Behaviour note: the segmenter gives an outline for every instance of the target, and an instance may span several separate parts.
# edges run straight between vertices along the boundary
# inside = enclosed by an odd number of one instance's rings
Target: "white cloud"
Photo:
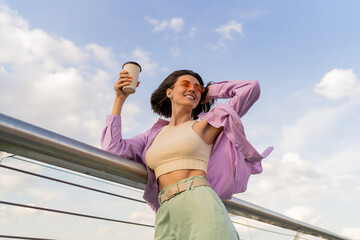
[[[316,198],[327,193],[329,187],[322,182],[326,177],[321,168],[309,161],[301,158],[300,154],[292,152],[283,154],[285,155],[280,159],[273,157],[263,162],[264,171],[261,175],[261,179],[257,181],[247,190],[246,195],[252,196],[256,199],[259,199],[259,196],[268,196],[267,200],[273,197],[279,200],[279,196],[284,196],[295,201],[309,200],[311,198]]]
[[[93,58],[98,61],[103,63],[105,65],[110,69],[120,69],[120,66],[116,60],[111,48],[105,48],[100,46],[96,44],[89,44],[84,48],[93,54]]]
[[[143,69],[141,74],[145,74],[154,75],[155,73],[159,68],[159,64],[155,61],[153,60],[151,56],[152,54],[149,52],[143,51],[142,49],[138,48],[136,48],[131,54],[130,56],[132,59],[140,64],[142,68]]]
[[[298,153],[289,152],[289,153],[284,154],[282,161],[281,159],[281,164],[283,168],[286,168],[286,173],[292,176],[296,174],[304,176],[307,178],[312,179],[318,178],[324,176],[324,174],[321,169],[315,167],[314,164],[309,161],[303,160]]]
[[[193,37],[194,36],[196,32],[196,28],[194,27],[193,26],[190,30],[189,35],[188,33],[187,37]]]
[[[8,6],[3,5],[0,9],[0,35],[8,37],[0,39],[0,64],[0,82],[1,86],[0,107],[3,113],[72,138],[94,145],[99,146],[99,140],[104,124],[105,115],[110,113],[113,102],[113,84],[119,74],[113,70],[122,68],[116,60],[111,48],[105,48],[89,42],[85,47],[77,46],[69,40],[49,34],[40,29],[31,29],[28,22],[16,12],[11,10]],[[156,75],[157,71],[164,71],[153,58],[152,54],[137,48],[126,57],[140,63],[143,69],[143,73],[152,76]],[[134,103],[127,103],[124,108],[125,115],[124,132],[136,130],[139,125],[139,119],[134,116],[140,113],[140,108]],[[175,19],[170,22],[170,27],[175,30],[180,28],[181,22]]]
[[[216,50],[222,47],[226,47],[226,41],[231,40],[235,40],[235,36],[233,35],[242,35],[243,33],[243,24],[234,20],[233,20],[213,30],[220,35],[220,38],[216,45],[211,45],[211,47],[215,50]]]
[[[169,25],[171,29],[172,29],[176,32],[178,32],[182,31],[184,24],[184,19],[182,18],[172,18],[170,21]]]
[[[257,183],[257,187],[260,192],[264,193],[268,193],[274,190],[276,190],[277,187],[276,186],[272,181],[269,181],[269,179],[263,180],[262,180]]]
[[[55,73],[49,73],[42,78],[36,81],[30,86],[29,90],[34,97],[29,99],[31,105],[36,108],[40,108],[45,102],[48,106],[45,112],[56,114],[59,110],[59,106],[61,106],[65,103],[71,103],[66,108],[74,112],[82,106],[81,102],[82,94],[82,87],[86,84],[83,78],[79,69],[73,68],[65,68],[67,69],[60,70]]]
[[[233,20],[234,21],[229,21],[227,24],[223,25],[222,25],[214,30],[216,33],[220,34],[222,38],[230,40],[234,40],[234,36],[233,35],[237,33],[238,34],[243,34],[243,24],[239,22],[237,22]]]
[[[180,57],[182,54],[181,50],[177,47],[173,47],[175,48],[171,48],[170,51],[170,55],[175,58],[176,57]]]
[[[322,215],[318,214],[313,210],[311,208],[300,206],[294,206],[284,212],[284,215],[286,215],[292,218],[296,219],[300,221],[314,225],[317,225],[322,218]]]
[[[330,129],[336,124],[338,119],[341,115],[344,110],[340,107],[341,108],[327,109],[313,109],[309,110],[306,114],[297,119],[296,123],[292,125],[287,125],[283,126],[282,131],[282,138],[280,144],[283,151],[298,151],[305,146],[307,146],[320,139],[326,139]]]
[[[329,154],[329,156],[324,167],[325,171],[329,172],[335,176],[342,175],[347,173],[350,175],[358,174],[360,171],[360,165],[359,146],[360,136],[351,136],[340,144],[341,139],[337,139],[339,143],[337,146],[338,150],[333,153]]]
[[[51,36],[39,29],[30,30],[28,21],[19,16],[17,12],[13,11],[6,5],[0,5],[0,29],[1,35],[6,37],[0,38],[0,45],[2,50],[0,54],[0,63],[10,63],[13,69],[22,70],[22,67],[26,66],[30,63],[36,62],[44,67],[50,68],[60,64],[64,61],[68,63],[77,64],[84,60],[84,58],[88,57],[88,54],[75,46],[71,41],[58,37]]]
[[[352,69],[334,69],[324,75],[319,83],[315,85],[314,91],[317,93],[322,95],[327,98],[332,99],[341,99],[346,97],[350,97],[354,96],[359,95],[360,91],[360,84],[358,80],[356,75],[354,74]]]
[[[292,198],[300,200],[309,198],[309,196],[315,197],[319,196],[323,194],[328,190],[328,186],[320,183],[317,181],[325,177],[323,172],[319,167],[315,165],[311,162],[307,160],[302,159],[298,153],[289,152],[291,153],[285,153],[279,164],[278,170],[277,177],[272,179],[272,184],[280,187],[279,184],[283,185],[281,191],[287,191]]]
[[[332,178],[332,186],[335,187],[343,187],[352,185],[357,186],[359,186],[360,184],[360,177],[359,175],[343,174],[344,175],[340,175],[334,176]]]
[[[98,145],[101,130],[104,125],[104,116],[110,112],[113,98],[112,82],[114,82],[117,75],[113,69],[120,69],[119,64],[116,60],[110,48],[105,48],[95,44],[88,44],[84,47],[77,46],[72,42],[61,37],[51,35],[40,29],[31,29],[27,20],[4,4],[0,8],[0,35],[5,37],[0,38],[0,83],[1,87],[0,106],[2,113],[6,114],[87,143]],[[150,59],[146,59],[145,66],[152,67]]]
[[[183,29],[184,23],[184,19],[180,17],[174,17],[169,20],[165,20],[161,21],[155,19],[149,18],[151,17],[146,17],[145,19],[149,24],[154,26],[153,31],[154,33],[159,32],[167,30],[171,30],[177,33],[181,32]]]
[[[348,237],[352,239],[360,239],[360,227],[355,227],[353,228],[345,228],[341,231],[341,235],[347,236]]]

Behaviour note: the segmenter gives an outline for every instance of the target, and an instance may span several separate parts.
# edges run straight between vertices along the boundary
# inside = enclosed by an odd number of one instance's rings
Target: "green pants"
[[[184,240],[238,240],[239,237],[223,204],[218,196],[211,187],[203,186],[192,188],[192,181],[196,178],[206,178],[197,176],[181,180],[179,182],[189,182],[187,190],[162,203],[157,213],[155,223],[155,240],[171,240],[169,239]],[[160,196],[167,187],[158,195]]]

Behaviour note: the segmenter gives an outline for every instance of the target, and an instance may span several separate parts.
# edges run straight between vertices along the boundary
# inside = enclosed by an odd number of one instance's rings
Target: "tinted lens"
[[[187,88],[188,88],[192,85],[191,84],[190,82],[186,80],[182,80],[180,83],[181,85]]]
[[[202,85],[198,84],[194,84],[194,87],[196,90],[197,91],[201,93],[202,93],[204,88],[203,87]]]

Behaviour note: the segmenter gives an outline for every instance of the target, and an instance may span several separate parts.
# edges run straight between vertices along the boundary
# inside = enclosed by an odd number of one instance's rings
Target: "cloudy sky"
[[[0,112],[98,147],[105,116],[110,113],[114,97],[113,86],[124,62],[131,60],[139,62],[143,68],[140,78],[141,83],[135,94],[129,97],[123,112],[124,137],[131,137],[149,128],[158,117],[151,112],[149,101],[151,93],[168,74],[177,69],[191,69],[199,73],[206,82],[238,79],[259,80],[262,90],[260,99],[243,119],[248,138],[260,152],[271,144],[276,149],[264,162],[264,172],[251,178],[247,192],[236,197],[314,225],[356,239],[360,239],[360,157],[358,153],[360,142],[360,17],[358,13],[360,2],[356,0],[340,1],[331,0],[305,1],[266,0],[193,1],[90,1],[0,0]],[[112,218],[153,223],[154,215],[146,205],[72,188],[0,168],[0,200],[66,210]],[[46,213],[0,205],[0,234],[62,239],[151,239],[152,229]],[[13,158],[5,158],[3,164],[140,198],[141,192],[37,165]],[[245,239],[264,239],[260,232],[237,225],[240,235]],[[244,223],[260,227],[258,223],[239,218]],[[281,239],[278,235],[269,233],[265,239]]]

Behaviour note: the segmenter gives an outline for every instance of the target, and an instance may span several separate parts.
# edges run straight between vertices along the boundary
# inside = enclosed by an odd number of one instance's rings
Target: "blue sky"
[[[248,190],[237,197],[272,210],[349,237],[360,239],[360,217],[354,213],[360,211],[360,159],[358,152],[360,140],[359,114],[360,96],[360,31],[359,1],[342,1],[222,1],[48,1],[2,0],[0,4],[0,112],[98,147],[106,113],[110,113],[113,99],[113,85],[124,62],[133,59],[142,65],[141,84],[134,95],[130,96],[124,110],[124,137],[131,137],[149,128],[158,117],[151,112],[149,101],[151,93],[168,74],[177,69],[191,69],[199,73],[206,82],[243,79],[260,81],[262,92],[260,99],[243,119],[248,138],[260,152],[271,144],[276,149],[264,162],[264,173],[251,178]],[[22,203],[59,208],[71,206],[72,210],[81,212],[90,209],[100,215],[116,212],[119,218],[153,222],[153,215],[147,207],[77,191],[72,190],[0,169],[0,198]],[[45,214],[26,212],[28,218],[21,218],[8,207],[1,206],[2,226],[23,226],[21,231],[17,228],[6,228],[7,234],[22,235],[36,231],[38,225],[31,225],[23,219],[35,219],[39,222],[58,221],[56,226],[78,224],[79,229],[93,229],[86,239],[96,239],[114,236],[126,239],[134,237],[128,228],[116,225],[75,220]],[[114,191],[141,196],[138,192],[59,173],[43,167],[33,167],[15,160],[5,159],[3,163],[58,177],[91,184]],[[142,229],[136,237],[151,239],[152,232]],[[49,226],[49,237],[62,232]],[[239,233],[246,239],[248,231],[239,228]],[[75,233],[69,233],[61,239],[73,239]],[[98,209],[99,205],[108,207]]]

